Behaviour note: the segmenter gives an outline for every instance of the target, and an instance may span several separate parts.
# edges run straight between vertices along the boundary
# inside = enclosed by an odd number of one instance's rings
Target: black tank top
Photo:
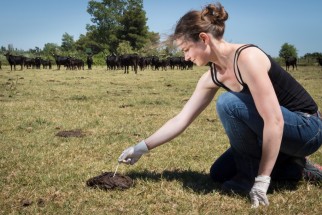
[[[316,103],[310,95],[304,88],[301,84],[300,84],[287,72],[280,66],[268,55],[264,52],[270,60],[271,66],[269,70],[268,74],[272,83],[280,105],[286,108],[291,111],[298,111],[306,113],[313,114],[318,111],[318,107]],[[241,51],[249,47],[254,47],[259,48],[256,46],[251,44],[247,44],[240,47],[236,50],[234,58],[234,72],[236,77],[238,81],[243,87],[241,93],[245,93],[250,94],[247,84],[243,82],[242,78],[237,62]],[[210,64],[211,73],[213,82],[218,86],[222,87],[228,91],[232,91],[217,79],[217,72],[214,64]],[[236,69],[237,68],[238,75],[237,76]]]

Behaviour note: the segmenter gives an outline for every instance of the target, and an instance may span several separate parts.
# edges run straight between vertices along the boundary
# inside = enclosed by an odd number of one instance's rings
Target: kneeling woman
[[[272,177],[277,179],[296,180],[301,179],[303,171],[321,181],[321,170],[307,162],[305,157],[318,150],[322,142],[322,122],[316,103],[306,90],[268,55],[259,48],[250,44],[234,44],[226,42],[223,38],[225,27],[225,22],[228,18],[228,13],[221,4],[210,4],[201,11],[189,11],[178,22],[173,37],[178,46],[183,52],[186,60],[190,60],[200,66],[207,65],[210,61],[211,67],[200,79],[193,94],[180,113],[166,123],[152,135],[136,145],[124,150],[119,158],[119,162],[133,164],[145,153],[152,149],[173,139],[186,129],[192,122],[207,106],[213,99],[219,88],[222,87],[228,91],[220,95],[217,101],[217,111],[230,141],[230,148],[211,166],[211,177],[218,182],[223,182],[223,189],[232,191],[249,193],[254,207],[260,204],[269,205],[266,194]]]

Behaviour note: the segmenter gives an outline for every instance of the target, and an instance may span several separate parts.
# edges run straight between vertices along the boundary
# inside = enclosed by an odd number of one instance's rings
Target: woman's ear
[[[206,33],[202,32],[199,34],[199,37],[205,44],[208,43],[209,39],[209,37]]]

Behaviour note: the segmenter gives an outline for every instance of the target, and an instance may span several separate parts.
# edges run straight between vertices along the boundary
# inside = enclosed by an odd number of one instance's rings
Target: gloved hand
[[[133,165],[135,163],[139,160],[141,156],[149,151],[146,144],[144,140],[134,146],[132,146],[124,150],[118,159],[118,162],[121,163],[129,164]]]
[[[266,194],[270,184],[270,176],[268,176],[260,175],[255,178],[255,182],[249,194],[250,194],[251,201],[252,205],[251,207],[253,208],[257,208],[259,205],[260,202],[263,205],[269,205],[269,202],[267,197]]]

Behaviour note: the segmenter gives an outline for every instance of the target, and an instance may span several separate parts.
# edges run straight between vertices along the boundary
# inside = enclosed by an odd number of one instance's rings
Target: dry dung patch
[[[104,172],[102,174],[89,179],[86,181],[86,185],[93,188],[98,188],[103,190],[116,189],[120,189],[122,190],[127,189],[133,186],[134,184],[133,180],[128,176],[123,175],[116,173],[114,177],[113,178],[114,173],[112,172]]]
[[[74,129],[76,130],[72,130],[58,131],[60,132],[56,133],[56,136],[63,137],[82,137],[86,136],[86,132],[85,132],[80,129]]]

